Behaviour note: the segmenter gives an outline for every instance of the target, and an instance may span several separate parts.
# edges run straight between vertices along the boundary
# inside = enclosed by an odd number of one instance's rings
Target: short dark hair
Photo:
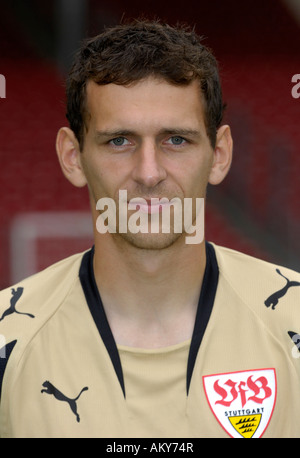
[[[192,28],[181,25],[175,27],[155,21],[136,20],[127,24],[122,24],[105,29],[104,32],[91,39],[84,40],[76,55],[66,82],[67,106],[67,116],[70,126],[79,142],[80,148],[83,148],[85,121],[86,87],[87,82],[91,80],[100,85],[112,83],[122,85],[128,85],[151,76],[162,78],[168,82],[177,85],[187,85],[194,80],[199,80],[200,86],[204,101],[204,112],[206,128],[211,145],[215,146],[217,130],[222,121],[224,107],[218,67],[217,62],[211,50],[202,44],[202,39]]]

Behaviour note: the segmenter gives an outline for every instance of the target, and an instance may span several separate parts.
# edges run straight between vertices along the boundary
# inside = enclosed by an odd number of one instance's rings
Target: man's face
[[[142,198],[148,201],[148,205],[137,207],[142,211],[147,213],[150,222],[151,213],[158,212],[158,208],[150,205],[151,198],[167,198],[169,201],[175,197],[180,199],[182,203],[184,198],[204,198],[214,155],[206,131],[199,85],[196,81],[187,86],[175,86],[163,80],[149,78],[127,87],[111,84],[100,86],[90,81],[87,86],[88,129],[85,135],[84,146],[80,156],[81,165],[87,181],[96,218],[96,202],[105,196],[114,199],[118,211],[119,190],[127,190],[127,201],[133,198]],[[134,233],[111,234],[137,247],[148,249],[160,249],[170,246],[183,235],[170,230],[170,233]],[[133,213],[129,211],[128,218]]]

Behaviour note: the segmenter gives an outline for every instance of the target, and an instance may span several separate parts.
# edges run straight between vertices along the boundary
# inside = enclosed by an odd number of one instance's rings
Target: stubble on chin
[[[112,234],[118,243],[122,243],[138,249],[145,250],[163,250],[168,248],[175,244],[184,234],[178,233],[165,233],[154,234],[148,233],[145,234],[141,233],[133,234],[129,232],[127,233],[120,233]]]

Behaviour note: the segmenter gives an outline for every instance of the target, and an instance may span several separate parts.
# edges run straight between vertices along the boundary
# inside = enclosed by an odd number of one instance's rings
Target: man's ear
[[[56,142],[56,149],[60,165],[64,175],[73,185],[77,187],[81,187],[85,186],[87,182],[83,171],[81,165],[80,154],[80,149],[78,141],[75,136],[74,132],[68,127],[62,127],[58,132]]]
[[[223,125],[218,129],[217,134],[216,145],[214,151],[214,158],[212,167],[210,172],[209,179],[209,183],[213,185],[217,185],[221,183],[224,179],[229,171],[231,165],[232,159],[233,140],[232,139],[230,128],[228,125]]]

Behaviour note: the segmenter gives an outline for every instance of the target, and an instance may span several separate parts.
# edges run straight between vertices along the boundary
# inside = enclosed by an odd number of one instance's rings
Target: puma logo
[[[55,398],[56,399],[60,401],[64,401],[68,403],[72,411],[75,415],[78,423],[79,421],[80,423],[80,418],[78,413],[77,412],[77,401],[81,395],[84,391],[88,390],[88,387],[84,387],[80,392],[77,397],[73,399],[69,398],[52,385],[49,381],[45,381],[42,386],[46,388],[41,390],[41,393],[46,393],[54,396]]]
[[[0,319],[1,322],[5,317],[14,313],[15,313],[28,316],[31,318],[35,318],[34,315],[28,313],[20,312],[16,309],[16,304],[22,295],[23,293],[24,288],[22,287],[18,287],[17,289],[13,288],[11,289],[12,295],[10,302],[10,307],[5,311]]]
[[[287,292],[289,288],[296,286],[300,286],[300,282],[295,281],[291,281],[281,273],[279,269],[276,269],[276,272],[280,275],[285,279],[287,283],[286,284],[283,288],[278,291],[274,293],[268,298],[267,298],[265,302],[266,307],[272,307],[272,310],[274,310],[279,301],[279,299],[283,297]]]

